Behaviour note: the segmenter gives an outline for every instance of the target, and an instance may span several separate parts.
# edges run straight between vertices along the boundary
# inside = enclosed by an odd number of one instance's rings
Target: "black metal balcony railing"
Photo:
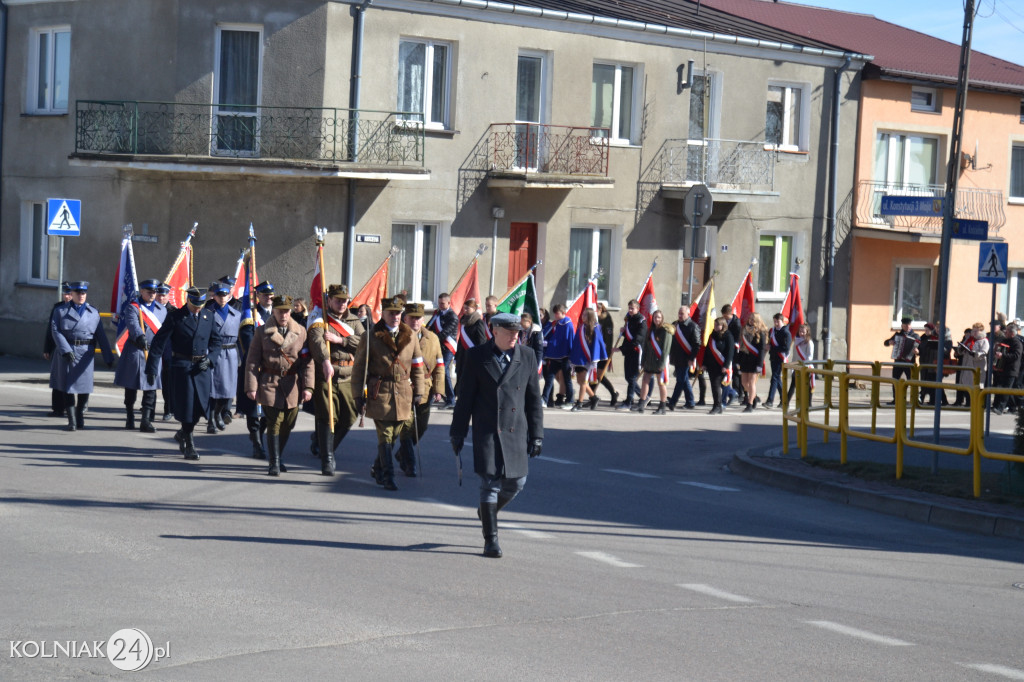
[[[882,196],[921,196],[941,198],[946,194],[944,185],[918,184],[897,184],[880,181],[859,181],[854,206],[854,225],[874,227],[914,232],[941,233],[942,217],[896,216],[882,216],[880,210]],[[997,233],[1005,223],[1003,191],[958,186],[954,217],[968,219],[988,221],[990,231]]]
[[[691,140],[683,139],[665,140],[661,150],[659,167],[661,184],[681,184],[699,182],[714,188],[744,191],[773,191],[777,151],[766,148],[764,142],[715,139]]]
[[[273,107],[162,102],[78,100],[76,104],[76,153],[186,156],[193,157],[248,158],[314,162],[341,162],[388,166],[424,166],[424,129],[415,122],[422,115],[413,113],[329,108]]]
[[[528,172],[566,175],[607,177],[609,166],[609,130],[605,128],[559,126],[531,123],[499,123],[490,125],[486,139],[489,171]]]

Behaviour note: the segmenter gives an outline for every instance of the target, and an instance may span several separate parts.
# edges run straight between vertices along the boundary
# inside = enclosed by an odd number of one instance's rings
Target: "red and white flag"
[[[244,250],[236,264],[236,268],[233,276],[235,281],[230,291],[232,299],[241,299],[245,292],[245,268],[246,254]]]
[[[461,316],[462,307],[466,300],[473,299],[477,302],[478,306],[482,304],[480,293],[478,273],[478,265],[477,258],[474,258],[472,262],[462,277],[450,293],[450,297],[451,309],[454,310],[457,316]]]
[[[640,308],[640,312],[645,318],[649,324],[654,311],[658,309],[654,291],[653,278],[653,274],[650,274],[647,279],[641,292],[637,299]]]
[[[596,310],[597,302],[597,296],[596,281],[592,279],[587,282],[583,290],[569,306],[566,312],[566,317],[572,322],[574,330],[580,330],[583,312],[588,308]]]
[[[804,316],[800,295],[799,286],[799,276],[795,273],[790,273],[790,281],[786,297],[780,312],[789,320],[789,326],[793,340],[797,339],[799,327],[805,323]]]
[[[168,305],[179,308],[185,305],[186,300],[185,291],[191,286],[192,278],[191,272],[193,251],[190,243],[182,247],[164,282],[170,289]]]
[[[755,311],[755,293],[752,284],[752,270],[749,268],[732,302],[733,313],[737,316],[741,325],[745,325],[748,317]]]
[[[317,244],[314,262],[314,273],[309,290],[309,295],[308,299],[310,308],[306,323],[307,329],[315,322],[323,317],[323,305],[324,290],[320,265],[322,258],[323,244]]]
[[[370,307],[370,316],[375,323],[381,319],[383,299],[387,297],[387,288],[390,256],[382,264],[369,280],[351,300],[350,307],[356,309],[360,306],[365,304]]]

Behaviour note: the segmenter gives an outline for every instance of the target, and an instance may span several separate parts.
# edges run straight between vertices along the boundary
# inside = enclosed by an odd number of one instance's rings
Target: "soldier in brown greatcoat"
[[[348,308],[350,297],[346,286],[334,283],[328,287],[326,303],[327,307],[324,316],[311,323],[308,328],[308,345],[316,375],[316,383],[314,394],[318,435],[318,449],[321,460],[322,474],[332,476],[335,472],[334,452],[358,417],[351,380],[356,349],[365,332],[363,324]],[[333,410],[334,426],[333,437],[330,431],[328,415]],[[332,382],[330,396],[328,392],[328,378]]]
[[[364,399],[366,415],[373,419],[377,431],[378,447],[377,458],[371,469],[371,474],[378,484],[389,490],[396,490],[392,457],[394,443],[398,440],[402,424],[412,418],[412,407],[426,392],[424,363],[417,337],[409,327],[400,321],[406,302],[399,296],[382,301],[382,319],[373,326],[360,343],[356,352],[352,383],[360,393],[357,397],[358,406],[362,410]],[[367,392],[365,398],[359,391],[365,384]]]
[[[404,323],[411,328],[418,339],[423,359],[427,390],[414,407],[416,417],[404,423],[400,435],[401,446],[395,456],[405,476],[413,477],[417,476],[416,447],[428,427],[431,400],[441,401],[445,397],[445,367],[440,342],[436,334],[425,327],[424,320],[424,304],[406,304],[403,319]]]
[[[267,421],[267,445],[269,460],[268,474],[274,477],[287,470],[282,461],[282,454],[297,417],[300,394],[302,402],[311,401],[314,372],[311,363],[299,361],[306,341],[306,329],[291,318],[291,297],[278,295],[273,297],[271,318],[256,331],[246,357],[244,388],[247,397],[263,406]]]

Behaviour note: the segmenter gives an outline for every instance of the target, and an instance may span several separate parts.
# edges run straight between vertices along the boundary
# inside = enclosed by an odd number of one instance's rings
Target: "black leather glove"
[[[146,350],[147,348],[146,339],[145,335],[139,335],[133,339],[133,343],[135,347],[141,350]]]
[[[205,357],[197,363],[197,367],[199,371],[204,371],[208,370],[211,366],[211,362],[209,357]]]
[[[450,438],[453,451],[456,455],[460,453],[463,448],[464,444],[464,437],[456,437],[454,436]]]
[[[540,455],[542,451],[542,439],[536,438],[531,441],[528,451],[528,455],[532,458]]]
[[[73,364],[75,361],[75,356],[73,352],[67,352],[62,354],[62,357],[67,364]]]

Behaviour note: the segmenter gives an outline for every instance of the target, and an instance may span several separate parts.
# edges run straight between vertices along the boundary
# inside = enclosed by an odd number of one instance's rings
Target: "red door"
[[[536,262],[537,223],[529,223],[511,222],[510,227],[510,237],[508,263],[508,286],[510,287],[520,280]]]

